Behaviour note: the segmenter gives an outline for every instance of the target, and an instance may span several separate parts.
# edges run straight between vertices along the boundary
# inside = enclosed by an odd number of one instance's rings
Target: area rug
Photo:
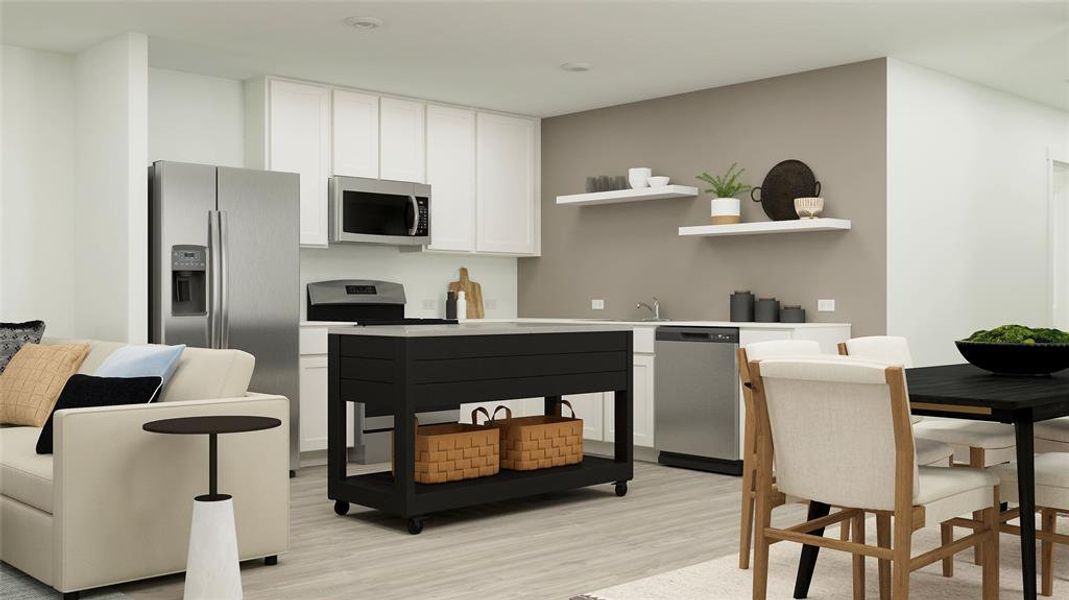
[[[571,600],[729,600],[750,598],[752,587],[752,570],[739,570],[737,555],[731,555],[575,597]],[[981,568],[972,563],[972,552],[968,550],[955,556],[955,574],[952,579],[942,578],[940,562],[913,573],[911,580],[911,597],[947,600],[978,600],[981,596]],[[852,596],[852,574],[850,554],[824,549],[821,553],[813,579],[809,599],[814,600],[850,600]],[[791,599],[801,546],[781,541],[771,546],[768,599]],[[1022,592],[1020,569],[1020,547],[1018,538],[1003,534],[1000,548],[1000,586],[1003,598],[1020,597]],[[1069,598],[1069,573],[1065,547],[1056,550],[1055,597]],[[914,555],[939,546],[939,530],[925,529],[914,534]],[[867,597],[878,598],[876,559],[868,559],[866,577]],[[837,535],[837,528],[831,528],[828,535]],[[869,532],[876,529],[870,524]]]
[[[52,600],[61,598],[61,594],[54,589],[38,581],[5,563],[0,562],[0,600]],[[119,600],[129,598],[125,595],[108,588],[103,588],[82,593],[82,598],[89,600]]]

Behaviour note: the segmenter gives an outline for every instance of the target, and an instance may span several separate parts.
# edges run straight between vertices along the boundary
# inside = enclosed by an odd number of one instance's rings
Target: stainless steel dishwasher
[[[661,464],[728,474],[740,475],[742,470],[739,439],[741,411],[737,368],[738,329],[729,327],[702,327],[662,326],[657,329],[655,339],[655,442]]]

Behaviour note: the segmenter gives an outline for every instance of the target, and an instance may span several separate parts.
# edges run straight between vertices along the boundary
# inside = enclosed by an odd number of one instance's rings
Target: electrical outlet
[[[434,310],[438,308],[438,301],[434,299],[423,299],[421,305],[423,310]]]
[[[834,312],[836,309],[836,301],[833,299],[818,299],[817,304],[817,308],[819,312]]]
[[[591,310],[605,310],[605,301],[602,299],[591,299]]]
[[[484,302],[484,310],[495,310],[497,307],[497,299],[486,299]]]

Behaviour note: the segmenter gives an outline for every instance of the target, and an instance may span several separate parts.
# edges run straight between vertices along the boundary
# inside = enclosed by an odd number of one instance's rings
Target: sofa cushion
[[[256,361],[252,355],[240,350],[228,349],[224,350],[187,347],[182,353],[176,370],[169,384],[165,387],[159,400],[160,402],[240,397],[246,395]],[[90,345],[90,351],[79,372],[92,375],[110,354],[126,344],[91,340],[81,340]],[[46,338],[41,342],[45,345],[71,342],[66,340]]]
[[[120,348],[111,353],[96,370],[93,375],[100,377],[122,377],[126,378],[158,376],[162,378],[162,383],[165,387],[173,375],[186,345],[152,345],[131,345]]]
[[[162,387],[162,380],[160,376],[140,377],[103,377],[75,374],[68,381],[55,405],[54,409],[42,429],[36,445],[36,453],[41,454],[53,454],[53,426],[55,411],[66,409],[135,404],[146,404],[154,400]]]
[[[0,427],[0,494],[14,499],[45,512],[51,514],[53,509],[53,455],[38,455],[34,449],[42,428],[33,427]]]
[[[25,344],[11,360],[4,372],[0,374],[0,423],[41,427],[47,419],[67,379],[77,371],[89,349],[87,344],[71,344],[51,346],[43,346],[36,344]]]
[[[17,323],[0,323],[0,374],[4,371],[9,361],[21,348],[25,343],[39,343],[45,330],[45,324],[42,320]]]

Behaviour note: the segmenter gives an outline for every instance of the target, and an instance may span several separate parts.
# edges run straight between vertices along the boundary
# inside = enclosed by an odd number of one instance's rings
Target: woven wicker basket
[[[473,424],[455,423],[419,426],[417,420],[416,445],[415,482],[426,484],[442,483],[495,475],[500,471],[500,429],[489,422],[482,425],[476,424],[479,411],[489,420],[490,414],[482,407],[472,411]]]
[[[581,463],[583,458],[583,423],[581,419],[576,418],[574,410],[569,402],[561,401],[562,406],[567,406],[572,415],[571,417],[555,416],[536,416],[512,418],[510,409],[505,406],[499,406],[495,409],[492,423],[501,429],[501,468],[520,471],[541,469]],[[505,418],[502,422],[497,420],[498,411],[505,411]]]

